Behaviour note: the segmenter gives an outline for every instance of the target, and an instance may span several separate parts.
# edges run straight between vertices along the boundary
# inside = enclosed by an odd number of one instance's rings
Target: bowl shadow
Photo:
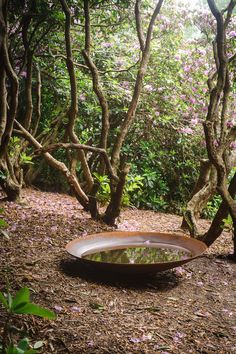
[[[151,289],[155,291],[168,291],[177,286],[178,286],[181,280],[172,270],[168,270],[156,273],[138,274],[125,274],[107,270],[96,269],[95,266],[89,266],[81,262],[77,259],[66,258],[61,260],[59,266],[60,270],[66,275],[70,277],[79,277],[89,282],[121,288],[127,288],[147,290]]]

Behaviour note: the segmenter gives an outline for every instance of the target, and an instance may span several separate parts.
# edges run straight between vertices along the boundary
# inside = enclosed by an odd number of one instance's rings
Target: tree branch
[[[90,69],[93,81],[93,88],[98,98],[102,111],[102,128],[100,138],[100,142],[99,146],[104,149],[108,148],[107,147],[107,142],[110,125],[109,120],[109,109],[107,100],[100,84],[99,72],[98,72],[97,68],[90,55],[90,47],[91,43],[90,32],[90,19],[89,4],[89,0],[84,0],[84,4],[85,26],[85,50],[82,51],[83,56],[87,65]]]
[[[128,111],[124,120],[121,126],[120,131],[117,137],[113,148],[112,155],[112,164],[113,168],[117,169],[119,164],[119,159],[121,148],[123,144],[125,138],[128,132],[129,128],[135,117],[136,110],[140,96],[143,80],[144,75],[145,75],[150,54],[150,47],[153,30],[154,24],[163,2],[163,0],[159,0],[152,15],[151,19],[149,23],[145,45],[142,55],[140,66],[137,75],[133,94],[131,102]]]
[[[145,39],[143,31],[142,22],[140,12],[140,8],[141,0],[136,0],[135,7],[135,12],[136,28],[141,50],[143,53],[145,46]]]
[[[53,144],[40,148],[39,152],[45,153],[43,152],[51,152],[56,150],[60,148],[68,149],[72,149],[85,150],[96,153],[101,154],[104,159],[108,172],[109,175],[113,180],[118,181],[119,179],[115,173],[114,172],[107,153],[105,149],[86,145],[84,144],[64,143],[55,143],[57,144]]]
[[[71,45],[70,29],[71,25],[71,15],[70,10],[66,1],[67,0],[60,0],[60,2],[66,17],[65,24],[65,33],[66,55],[66,62],[70,80],[70,84],[71,88],[70,92],[71,96],[71,105],[68,114],[69,121],[68,124],[68,132],[71,139],[73,143],[79,143],[79,140],[74,130],[75,123],[77,115],[78,109],[78,102],[77,91],[76,78],[73,59]],[[83,151],[78,151],[78,156],[81,163],[84,175],[88,185],[88,188],[91,189],[93,185],[93,178],[86,160],[86,157]]]
[[[88,198],[82,189],[79,183],[76,178],[69,170],[64,163],[61,162],[55,159],[51,154],[47,152],[43,152],[43,155],[48,164],[54,168],[55,168],[61,172],[64,176],[73,189],[75,193],[76,197],[83,207],[87,208],[89,200]],[[42,150],[43,146],[16,120],[15,121],[15,122],[18,127],[22,132],[23,133],[25,138],[38,150]]]

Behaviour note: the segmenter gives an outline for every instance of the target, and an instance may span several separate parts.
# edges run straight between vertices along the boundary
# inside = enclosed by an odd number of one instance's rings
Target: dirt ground
[[[91,220],[88,214],[83,211],[75,199],[69,196],[25,189],[24,194],[27,204],[19,205],[8,202],[1,203],[4,209],[3,216],[9,224],[8,232],[10,240],[0,235],[1,258],[0,267],[1,290],[5,290],[6,282],[10,282],[10,288],[13,293],[21,287],[26,286],[31,289],[32,301],[57,312],[57,320],[51,321],[30,316],[15,319],[15,326],[28,333],[32,343],[38,340],[45,341],[40,353],[102,353],[150,353],[172,354],[201,353],[236,353],[236,264],[229,261],[226,257],[232,250],[231,234],[224,233],[218,240],[204,255],[184,266],[160,273],[153,277],[134,277],[128,278],[89,273],[79,267],[77,262],[64,251],[66,243],[75,238],[107,230],[106,226]],[[118,230],[167,231],[179,231],[181,218],[177,216],[133,209],[123,211],[118,226]],[[0,306],[0,327],[4,325],[5,313]],[[206,229],[208,222],[203,220],[202,227]]]

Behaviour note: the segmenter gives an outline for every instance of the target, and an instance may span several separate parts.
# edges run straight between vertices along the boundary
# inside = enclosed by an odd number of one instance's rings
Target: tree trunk
[[[213,165],[207,160],[201,160],[200,171],[199,177],[197,181],[190,200],[187,205],[186,211],[185,211],[182,223],[181,228],[188,230],[193,237],[198,237],[199,233],[197,222],[203,209],[207,204],[207,203],[212,197],[215,194],[217,181],[216,171]]]
[[[229,213],[229,208],[226,202],[224,201],[223,201],[220,206],[213,220],[209,229],[204,235],[201,239],[209,246],[220,236],[223,230],[222,226],[223,220],[223,219],[227,218],[227,217]],[[232,198],[234,198],[236,194],[236,173],[235,173],[230,183],[229,188],[229,192]],[[234,241],[235,243],[235,239],[234,237]]]
[[[0,184],[3,190],[6,194],[8,200],[15,201],[19,201],[21,197],[22,177],[22,172],[19,165],[13,166],[7,151],[9,142],[12,132],[14,120],[17,113],[19,88],[18,79],[11,65],[8,51],[9,49],[7,31],[7,1],[1,0],[0,3],[0,73],[0,117],[1,121],[0,126],[0,167],[1,173],[0,180]],[[6,81],[8,78],[8,88],[6,85]]]
[[[208,4],[212,13],[215,18],[217,26],[217,33],[214,41],[216,72],[216,81],[209,79],[210,99],[206,120],[203,125],[204,129],[208,157],[211,163],[215,166],[217,173],[217,189],[223,200],[224,205],[229,211],[232,218],[234,228],[234,232],[236,235],[236,203],[228,187],[227,175],[228,175],[227,161],[225,159],[226,148],[229,146],[230,140],[230,132],[227,131],[226,127],[229,96],[231,88],[229,65],[229,59],[227,55],[226,36],[226,30],[233,12],[236,2],[231,0],[226,10],[226,16],[224,19],[224,13],[217,8],[214,0],[208,0]],[[212,237],[208,232],[205,238],[206,242],[211,243]],[[222,217],[219,212],[218,216]],[[223,213],[222,208],[220,213]],[[235,255],[236,250],[234,250]]]
[[[6,199],[10,201],[19,202],[21,201],[21,192],[22,188],[23,176],[22,171],[19,166],[13,166],[13,165],[8,155],[6,154],[4,159],[1,160],[0,167],[2,175],[3,175],[0,179],[0,184],[2,188],[6,195]]]
[[[75,196],[83,207],[87,210],[88,210],[88,204],[89,200],[85,193],[83,191],[75,176],[71,173],[65,164],[55,159],[50,153],[44,151],[43,156],[49,165],[58,170],[62,173],[74,192]],[[16,121],[17,126],[18,126],[25,137],[36,149],[42,150],[42,145],[18,122]]]
[[[126,178],[127,174],[128,174],[130,169],[130,165],[126,164],[125,165],[120,174],[118,183],[117,183],[113,186],[111,196],[111,200],[102,218],[102,219],[105,223],[109,225],[114,226],[117,218],[120,214],[122,199],[123,191],[125,186]]]

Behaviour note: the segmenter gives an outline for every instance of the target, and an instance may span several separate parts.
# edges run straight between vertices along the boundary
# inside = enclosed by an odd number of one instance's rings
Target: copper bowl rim
[[[96,265],[102,265],[105,267],[109,267],[111,266],[118,269],[120,268],[129,269],[127,268],[137,269],[141,268],[152,269],[159,267],[169,269],[185,264],[200,256],[208,247],[204,242],[188,237],[182,233],[168,232],[156,232],[134,231],[112,231],[110,232],[106,232],[87,235],[87,236],[74,239],[67,244],[65,248],[67,252],[71,255],[75,257],[84,263],[95,266]],[[83,258],[84,251],[79,255],[77,255],[72,251],[76,244],[79,248],[79,245],[87,241],[96,240],[110,238],[123,239],[129,237],[136,237],[134,236],[148,237],[146,238],[157,237],[165,241],[165,245],[169,244],[179,246],[184,248],[192,252],[192,256],[184,260],[165,262],[133,264],[118,263],[106,262],[101,262],[90,260]],[[106,247],[106,250],[116,249],[119,247]],[[121,247],[125,249],[125,244]],[[168,242],[166,241],[176,241],[174,242]],[[129,247],[133,247],[130,244]],[[190,244],[192,247],[188,247]]]

